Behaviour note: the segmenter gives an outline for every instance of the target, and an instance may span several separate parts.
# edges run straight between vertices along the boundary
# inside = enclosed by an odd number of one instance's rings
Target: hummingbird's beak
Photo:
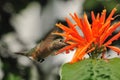
[[[15,54],[20,55],[26,55],[26,53],[22,52],[15,52]]]

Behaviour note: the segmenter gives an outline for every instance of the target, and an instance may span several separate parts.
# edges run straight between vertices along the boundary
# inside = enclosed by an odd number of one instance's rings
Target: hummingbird
[[[65,40],[59,36],[54,35],[51,33],[56,32],[56,28],[54,29],[41,41],[33,48],[31,50],[24,53],[25,52],[21,53],[23,52],[17,52],[16,54],[24,55],[28,57],[33,60],[41,62],[45,61],[44,60],[44,58],[45,58],[51,54],[52,54],[59,50],[60,49],[61,49],[66,46],[69,45],[63,41]]]

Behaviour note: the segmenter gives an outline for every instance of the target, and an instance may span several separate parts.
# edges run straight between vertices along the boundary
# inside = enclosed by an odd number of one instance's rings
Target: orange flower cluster
[[[115,23],[111,25],[111,21],[115,19],[113,18],[112,17],[116,11],[118,9],[114,8],[111,12],[109,16],[108,17],[107,19],[106,16],[106,9],[103,10],[101,14],[101,16],[98,12],[97,16],[95,16],[93,11],[92,10],[91,15],[92,22],[91,24],[89,23],[88,18],[85,12],[83,18],[79,18],[77,14],[75,12],[74,15],[70,14],[70,15],[75,22],[74,25],[67,17],[66,20],[67,24],[68,22],[68,26],[66,26],[60,23],[55,25],[60,28],[65,32],[62,33],[56,32],[52,34],[63,36],[65,38],[65,42],[69,44],[71,44],[61,49],[57,52],[57,54],[63,52],[63,51],[67,51],[68,53],[68,51],[73,49],[76,48],[76,51],[71,61],[71,63],[73,63],[83,59],[86,53],[87,54],[91,54],[93,58],[94,57],[98,57],[98,55],[103,54],[106,50],[106,48],[109,48],[113,50],[119,54],[120,52],[120,48],[113,46],[111,46],[111,43],[115,40],[117,40],[120,36],[120,31],[114,36],[106,42],[105,41],[116,29],[116,28],[120,27],[120,21]],[[76,28],[77,27],[79,27],[83,33],[84,35],[85,36],[81,36]]]

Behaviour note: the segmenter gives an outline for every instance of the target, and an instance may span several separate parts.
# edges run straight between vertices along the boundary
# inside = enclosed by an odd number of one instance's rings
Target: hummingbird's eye
[[[63,42],[63,40],[61,39],[58,41]]]

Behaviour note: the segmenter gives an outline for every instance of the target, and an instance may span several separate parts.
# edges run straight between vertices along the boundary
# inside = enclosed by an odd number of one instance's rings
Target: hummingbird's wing
[[[55,28],[52,29],[50,33],[49,31],[49,33],[46,37],[45,35],[45,38],[41,41],[33,48],[29,51],[25,52],[17,52],[16,54],[24,55],[32,59],[33,60],[40,61],[40,62],[44,61],[44,58],[52,54],[58,50],[68,45],[68,44],[63,41],[63,38],[57,35],[53,35],[52,33],[54,32],[58,32],[59,30],[59,29],[55,27]]]

